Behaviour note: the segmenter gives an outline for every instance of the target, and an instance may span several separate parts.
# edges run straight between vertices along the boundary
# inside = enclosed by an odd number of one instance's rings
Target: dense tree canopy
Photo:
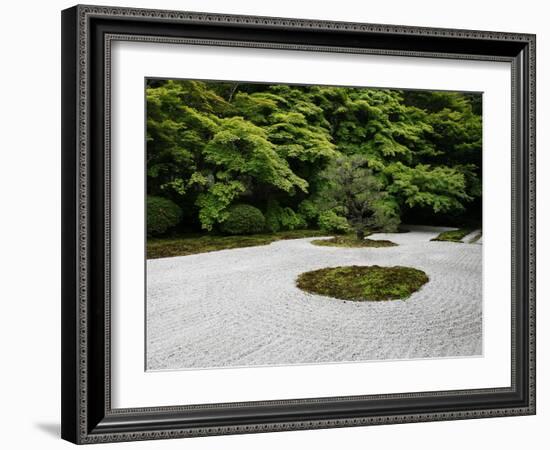
[[[326,181],[336,173],[334,166],[339,161],[352,161],[356,170],[367,175],[372,191],[362,197],[376,203],[376,208],[366,208],[394,226],[403,217],[421,217],[435,221],[437,217],[480,219],[482,126],[480,94],[467,93],[317,86],[304,86],[174,80],[148,80],[146,91],[147,107],[147,187],[149,195],[168,198],[182,208],[186,224],[192,229],[215,230],[227,219],[231,205],[250,204],[265,213],[267,227],[272,231],[317,225],[320,215],[327,213],[341,215],[341,205],[334,205],[327,192],[335,187]]]

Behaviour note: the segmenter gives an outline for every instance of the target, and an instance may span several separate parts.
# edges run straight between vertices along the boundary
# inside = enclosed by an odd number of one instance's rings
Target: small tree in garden
[[[182,211],[179,206],[169,199],[155,196],[147,196],[147,232],[148,236],[157,236],[162,235],[177,225],[180,221],[182,217]]]
[[[382,229],[386,231],[396,231],[400,219],[384,201],[388,194],[382,190],[382,184],[366,166],[366,159],[360,155],[355,155],[350,157],[339,157],[322,173],[325,184],[322,194],[325,209],[333,211],[346,218],[350,226],[354,229],[358,240],[364,240],[366,229],[370,227]]]

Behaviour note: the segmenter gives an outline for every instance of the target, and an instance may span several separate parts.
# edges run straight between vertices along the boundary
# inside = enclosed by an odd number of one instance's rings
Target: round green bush
[[[344,234],[350,231],[350,227],[345,217],[338,216],[334,211],[330,210],[321,213],[318,218],[318,225],[321,230],[327,232],[331,233]]]
[[[273,232],[277,232],[281,230],[281,222],[280,218],[282,211],[282,209],[277,201],[269,200],[267,206],[265,213],[265,226],[268,231]]]
[[[172,201],[163,197],[151,196],[147,196],[147,234],[150,236],[156,236],[161,235],[178,224],[182,217],[182,211],[180,207]]]
[[[298,208],[298,212],[306,221],[308,225],[312,225],[316,224],[320,213],[319,208],[313,201],[306,199],[299,204]]]
[[[263,231],[265,226],[265,217],[259,209],[253,206],[245,204],[240,204],[229,207],[228,216],[220,225],[220,230],[224,233],[233,235],[250,234],[259,233]]]
[[[305,218],[300,214],[295,212],[291,207],[281,207],[279,203],[275,200],[270,200],[267,205],[265,216],[265,225],[268,231],[273,232],[277,232],[281,230],[292,230],[305,228],[307,225]]]

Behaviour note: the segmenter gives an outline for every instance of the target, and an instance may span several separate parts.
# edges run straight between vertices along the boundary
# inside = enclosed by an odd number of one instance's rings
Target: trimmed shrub
[[[182,210],[177,204],[170,200],[162,197],[151,196],[147,196],[147,234],[150,236],[156,236],[161,235],[178,224],[182,217]]]
[[[268,231],[273,232],[277,232],[281,230],[281,222],[280,217],[282,210],[278,202],[273,200],[268,200],[265,216],[265,226]]]
[[[383,232],[397,232],[401,221],[400,218],[399,206],[393,201],[377,201],[374,206],[374,218],[375,228]]]
[[[319,214],[319,210],[317,205],[311,200],[305,199],[299,204],[298,209],[298,213],[306,220],[308,224],[312,225],[317,224]]]
[[[318,218],[318,225],[321,230],[331,233],[343,234],[349,232],[351,229],[346,218],[339,216],[333,210],[329,210],[321,213]]]
[[[302,229],[307,226],[306,220],[300,214],[296,213],[289,207],[283,208],[283,213],[281,217],[281,225],[284,230],[291,230]]]
[[[220,225],[220,230],[224,233],[233,235],[250,234],[259,233],[263,231],[265,226],[265,217],[259,209],[253,206],[245,204],[238,204],[229,208],[227,217]]]
[[[302,215],[297,213],[291,207],[281,207],[279,203],[274,200],[269,200],[266,211],[266,228],[273,233],[282,230],[292,230],[304,228],[307,226],[307,222]]]

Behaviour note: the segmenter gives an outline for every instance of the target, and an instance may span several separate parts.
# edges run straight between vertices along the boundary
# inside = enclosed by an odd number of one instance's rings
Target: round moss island
[[[366,238],[361,240],[358,239],[354,236],[337,236],[327,239],[319,239],[311,241],[312,245],[325,246],[339,247],[356,248],[366,248],[364,247],[372,248],[391,247],[399,245],[388,240],[375,240]]]
[[[385,267],[375,266],[345,266],[325,268],[300,274],[296,281],[297,287],[307,292],[344,300],[357,301],[379,301],[404,299],[420,289],[429,279],[425,272],[414,268],[401,266]]]

